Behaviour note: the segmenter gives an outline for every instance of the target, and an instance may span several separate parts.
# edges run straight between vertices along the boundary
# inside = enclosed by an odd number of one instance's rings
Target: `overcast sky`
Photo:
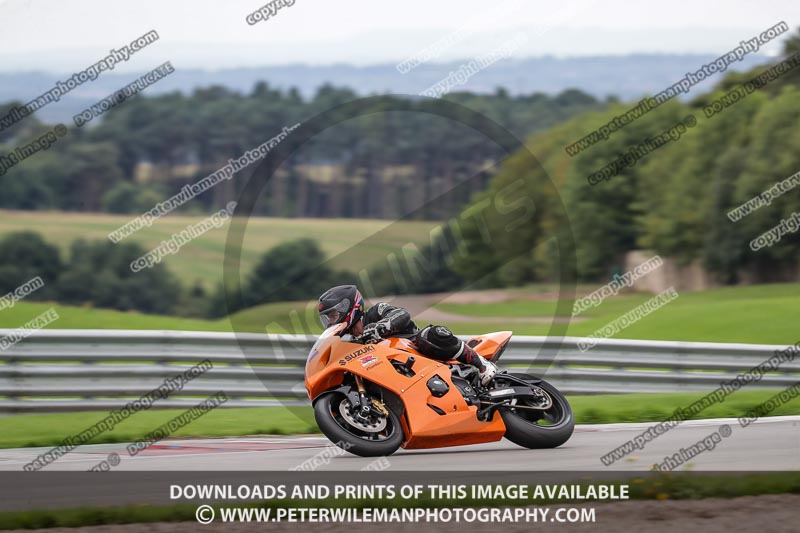
[[[696,0],[647,1],[601,0],[550,1],[526,0],[296,0],[294,5],[280,8],[270,19],[250,26],[244,17],[268,2],[245,0],[215,1],[207,0],[0,0],[0,71],[32,70],[71,71],[84,67],[153,28],[160,34],[160,40],[117,69],[142,70],[156,60],[171,60],[176,66],[214,69],[296,63],[321,64],[345,63],[363,65],[401,61],[461,28],[469,31],[463,39],[444,50],[435,61],[469,58],[490,51],[519,31],[528,37],[524,45],[514,50],[517,57],[549,55],[572,56],[650,52],[671,53],[723,53],[783,19],[794,29],[800,24],[800,1]],[[774,55],[781,47],[777,41],[760,52]]]

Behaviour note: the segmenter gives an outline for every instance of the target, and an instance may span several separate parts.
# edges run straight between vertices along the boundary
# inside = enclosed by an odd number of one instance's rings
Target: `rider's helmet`
[[[319,297],[318,312],[323,328],[328,328],[334,325],[342,323],[346,324],[344,331],[346,331],[362,318],[364,311],[364,301],[362,296],[355,285],[344,285],[334,287],[328,290]]]

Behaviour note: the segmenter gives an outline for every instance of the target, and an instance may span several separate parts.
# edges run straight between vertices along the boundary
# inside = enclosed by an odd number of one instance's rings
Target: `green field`
[[[176,432],[174,436],[235,436],[265,434],[294,434],[318,432],[311,409],[300,407],[293,408],[270,407],[266,408],[235,408],[214,410]],[[690,405],[704,393],[672,393],[667,394],[594,395],[569,397],[577,423],[656,422],[668,419],[677,407]],[[103,412],[83,412],[78,413],[16,415],[0,418],[0,448],[58,445],[65,437],[78,434],[108,414]],[[98,436],[92,443],[130,442],[140,439],[183,411],[174,409],[141,411],[111,430]],[[711,405],[695,418],[737,418],[774,395],[779,390],[740,390],[727,397],[724,402]],[[796,398],[772,411],[771,416],[800,414],[800,398]]]
[[[242,252],[242,272],[249,272],[261,255],[270,248],[284,241],[308,237],[319,241],[325,253],[333,259],[332,264],[335,268],[357,270],[381,260],[388,253],[409,242],[421,244],[429,241],[429,232],[436,222],[396,222],[383,220],[331,219],[296,219],[253,217],[248,224]],[[39,233],[49,242],[66,252],[73,241],[79,238],[106,240],[109,233],[133,219],[135,215],[120,215],[30,211],[16,211],[0,210],[0,237],[9,232],[31,230]],[[165,263],[186,285],[200,279],[209,289],[221,279],[221,275],[228,224],[218,229],[213,229],[185,246],[178,253],[165,257]],[[158,220],[149,228],[143,229],[123,241],[137,242],[150,251],[162,241],[206,217],[201,216],[169,215]],[[373,239],[353,252],[335,257],[383,228],[388,228],[379,240]]]

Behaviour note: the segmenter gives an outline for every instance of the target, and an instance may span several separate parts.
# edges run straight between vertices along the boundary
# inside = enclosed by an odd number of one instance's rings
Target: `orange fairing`
[[[448,365],[422,356],[408,339],[388,338],[376,344],[363,344],[345,341],[333,333],[326,331],[312,349],[307,362],[305,383],[309,398],[313,400],[326,391],[341,385],[347,372],[353,374],[393,392],[402,400],[405,407],[401,422],[405,435],[404,448],[426,448],[490,442],[502,439],[506,429],[501,417],[497,414],[488,422],[477,419],[477,406],[469,405],[452,381]],[[495,352],[508,341],[510,333],[504,332],[481,337],[483,348]],[[427,383],[435,374],[449,385],[449,390],[440,397],[434,397],[428,387]],[[414,356],[413,376],[404,375],[396,370],[390,361],[406,362],[409,356]]]
[[[468,341],[468,344],[480,355],[488,359],[497,359],[512,336],[513,332],[509,331],[501,331],[474,337]]]

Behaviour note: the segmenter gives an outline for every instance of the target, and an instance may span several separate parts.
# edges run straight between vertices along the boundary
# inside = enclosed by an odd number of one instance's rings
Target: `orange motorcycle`
[[[539,378],[525,374],[501,372],[486,386],[481,385],[477,369],[456,361],[443,362],[424,357],[413,345],[413,336],[396,336],[371,344],[343,333],[344,325],[338,324],[327,329],[312,347],[305,368],[305,383],[319,429],[336,445],[354,454],[365,457],[390,455],[400,447],[407,449],[431,448],[493,442],[505,437],[516,444],[528,448],[554,448],[568,441],[574,429],[574,418],[568,401],[554,386]],[[480,355],[495,362],[501,357],[513,332],[503,331],[474,337],[467,342]]]

